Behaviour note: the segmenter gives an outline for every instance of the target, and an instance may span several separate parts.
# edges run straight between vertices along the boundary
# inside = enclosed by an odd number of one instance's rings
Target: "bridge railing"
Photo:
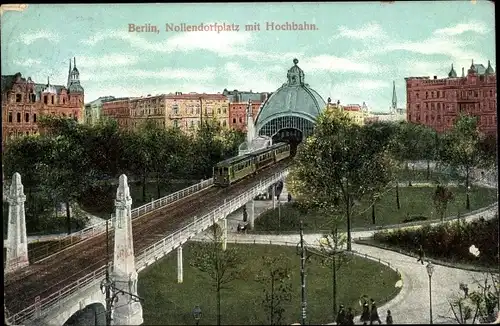
[[[225,204],[200,218],[195,218],[191,223],[142,251],[139,255],[136,255],[136,268],[139,272],[146,267],[149,263],[157,257],[160,258],[172,251],[178,246],[184,243],[192,237],[210,226],[216,221],[227,216],[231,209],[235,209],[240,207],[254,197],[271,183],[278,181],[288,174],[288,170],[284,170],[268,178],[244,193],[225,203]],[[34,317],[36,312],[42,311],[45,308],[57,305],[60,301],[64,300],[67,296],[87,286],[99,281],[105,276],[105,265],[86,275],[56,292],[30,306],[9,318],[13,324],[18,325]],[[205,180],[204,188],[212,184],[213,180]],[[186,192],[183,196],[187,196]]]
[[[288,174],[288,168],[266,179],[245,192],[227,202],[223,205],[215,209],[211,212],[200,218],[195,218],[192,222],[149,247],[136,257],[136,267],[139,272],[152,262],[164,256],[196,235],[209,227],[217,221],[223,218],[233,211],[237,209],[253,198],[263,190],[267,188],[269,184],[274,183],[283,178]]]
[[[106,274],[106,267],[105,265],[92,272],[82,277],[76,281],[44,298],[39,300],[39,297],[35,298],[35,304],[30,306],[9,318],[9,321],[14,325],[20,325],[27,320],[33,319],[39,317],[44,309],[52,306],[66,297],[90,285],[94,285],[96,281],[100,281]]]
[[[58,243],[54,245],[51,243],[37,247],[37,248],[29,251],[30,262],[34,262],[40,260],[49,256],[60,250],[61,250],[85,239],[93,237],[104,232],[106,228],[106,221],[104,221],[58,239]],[[159,199],[153,201],[131,210],[131,215],[133,219],[156,209],[163,207],[213,185],[213,178],[210,178],[199,183],[183,189]],[[115,214],[111,214],[110,226],[114,225],[116,219]]]

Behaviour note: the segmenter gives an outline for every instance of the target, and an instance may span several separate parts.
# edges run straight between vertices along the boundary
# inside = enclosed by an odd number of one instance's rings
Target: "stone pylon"
[[[5,272],[11,272],[20,269],[29,265],[25,213],[25,207],[24,203],[26,200],[20,174],[16,172],[13,176],[7,200],[9,204],[8,218],[6,263]]]
[[[137,296],[137,286],[138,274],[136,270],[133,244],[131,212],[132,198],[131,199],[126,175],[122,174],[119,179],[119,184],[115,201],[116,217],[114,228],[115,236],[113,270],[112,279],[115,283],[116,288]],[[118,300],[113,306],[113,310],[112,321],[113,325],[141,325],[143,322],[143,313],[141,303],[134,300],[130,295],[125,293],[117,295]]]

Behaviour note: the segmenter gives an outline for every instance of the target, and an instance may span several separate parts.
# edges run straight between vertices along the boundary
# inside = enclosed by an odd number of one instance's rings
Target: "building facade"
[[[229,104],[229,127],[232,129],[239,130],[245,132],[247,131],[247,108],[250,102],[234,102]],[[259,111],[262,104],[261,102],[255,102],[251,101],[252,115],[255,119]]]
[[[126,97],[120,98],[115,98],[111,100],[103,101],[102,105],[101,116],[107,118],[116,120],[120,128],[127,129],[134,127],[131,122],[130,109],[130,98]]]
[[[196,131],[205,119],[215,119],[222,128],[229,128],[229,102],[226,96],[219,94],[204,94],[194,93],[184,94],[178,91],[174,94],[169,94],[165,96],[165,108],[166,112],[165,121],[167,127],[176,127],[186,132],[192,132]]]
[[[100,97],[97,99],[85,105],[83,122],[86,124],[94,125],[98,122],[101,116],[102,106],[104,101],[108,101],[113,100],[116,98],[112,96],[106,96],[104,97]]]
[[[327,113],[333,114],[337,112],[341,112],[348,116],[355,124],[363,126],[366,118],[368,114],[368,110],[366,105],[363,101],[363,106],[356,104],[341,105],[339,100],[335,103],[331,103],[331,98],[328,98],[327,105],[326,109]]]
[[[265,92],[255,93],[251,91],[253,90],[247,91],[239,91],[237,90],[229,91],[226,89],[224,89],[222,95],[226,96],[230,104],[231,103],[247,103],[249,100],[253,102],[260,103],[264,102],[273,93]]]
[[[489,61],[486,68],[481,64],[476,64],[472,63],[465,76],[464,68],[462,68],[462,76],[458,77],[452,65],[447,78],[427,77],[411,77],[405,78],[407,90],[407,121],[415,123],[423,124],[441,132],[450,129],[460,113],[473,115],[478,117],[478,126],[481,133],[497,135],[496,90],[496,74]]]
[[[13,75],[1,75],[2,105],[2,149],[8,139],[25,135],[38,134],[39,128],[37,123],[41,116],[46,115],[69,117],[81,122],[84,103],[84,90],[80,83],[79,76],[79,72],[76,66],[76,59],[74,59],[74,67],[72,68],[70,59],[67,86],[51,84],[48,77],[47,84],[43,84],[35,83],[30,77],[24,78],[20,72]]]
[[[129,128],[136,129],[142,125],[148,120],[153,123],[157,126],[164,128],[166,126],[165,113],[165,95],[162,94],[153,96],[149,95],[145,97],[141,97],[129,99],[129,112],[130,124]]]

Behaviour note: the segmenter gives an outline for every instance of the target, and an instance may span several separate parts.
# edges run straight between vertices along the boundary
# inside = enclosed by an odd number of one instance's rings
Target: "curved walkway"
[[[379,308],[380,319],[385,322],[386,311],[390,308],[395,324],[429,324],[429,286],[428,277],[425,266],[418,262],[414,258],[388,250],[352,243],[352,249],[362,254],[370,255],[390,262],[392,267],[397,268],[402,275],[403,285],[400,293],[392,300]],[[471,291],[476,288],[472,284],[477,280],[484,280],[485,276],[483,273],[469,271],[437,265],[435,265],[435,270],[432,279],[433,319],[434,323],[449,323],[454,322],[453,315],[446,300],[459,290],[459,282],[468,283]],[[289,242],[294,247],[300,240],[300,235],[274,235],[240,234],[228,233],[228,241],[249,240]],[[322,234],[306,234],[303,239],[310,245],[317,244]],[[353,231],[353,237],[359,237],[357,233]],[[352,307],[358,311],[360,307]],[[359,315],[356,320],[357,325],[359,321]]]

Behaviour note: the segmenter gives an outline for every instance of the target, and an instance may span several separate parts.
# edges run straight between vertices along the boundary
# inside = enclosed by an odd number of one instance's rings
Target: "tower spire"
[[[393,81],[393,87],[392,104],[392,108],[395,110],[397,107],[397,98],[395,86],[395,81]]]
[[[68,76],[67,85],[67,89],[69,89],[70,81],[71,69],[72,71],[71,63],[71,59],[69,59],[69,65]]]
[[[74,57],[74,68],[76,68],[76,57]]]

